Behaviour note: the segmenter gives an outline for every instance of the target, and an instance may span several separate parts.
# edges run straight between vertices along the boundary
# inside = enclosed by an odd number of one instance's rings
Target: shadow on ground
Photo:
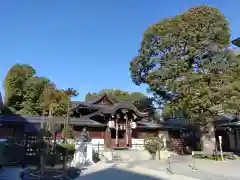
[[[115,168],[109,168],[104,170],[90,173],[85,175],[80,175],[79,180],[91,180],[95,179],[102,180],[112,179],[117,180],[131,180],[135,179],[140,180],[166,180],[164,179],[163,179],[146,175],[141,174],[133,172],[127,171],[121,169]]]
[[[3,172],[0,173],[0,180],[21,180],[20,177],[20,172],[23,170],[20,168],[4,168]]]

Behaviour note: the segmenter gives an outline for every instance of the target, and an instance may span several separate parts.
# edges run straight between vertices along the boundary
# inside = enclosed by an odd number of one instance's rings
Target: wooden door
[[[110,139],[111,137],[110,143],[111,148],[122,148],[127,147],[126,135],[126,131],[124,130],[120,130],[116,131],[116,129],[112,129],[110,132],[111,134]]]

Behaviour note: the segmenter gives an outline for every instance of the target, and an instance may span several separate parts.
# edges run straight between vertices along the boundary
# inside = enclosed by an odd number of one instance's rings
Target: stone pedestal
[[[70,164],[71,167],[80,168],[81,168],[85,165],[86,161],[86,144],[82,142],[77,142],[75,145],[75,150],[74,157],[71,163]]]
[[[87,148],[86,155],[86,163],[91,164],[93,163],[93,158],[92,160],[93,154],[93,150],[92,143],[86,143]]]

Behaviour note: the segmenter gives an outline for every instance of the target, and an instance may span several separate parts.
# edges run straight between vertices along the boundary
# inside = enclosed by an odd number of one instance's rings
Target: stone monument
[[[80,135],[75,143],[75,152],[74,157],[70,165],[73,167],[77,168],[79,169],[88,164],[92,164],[93,163],[92,158],[92,145],[90,141],[89,134],[89,132],[85,129],[87,128],[83,128],[83,129]]]
[[[90,138],[89,133],[86,128],[83,128],[83,129],[80,135],[77,139],[78,142],[90,142]]]

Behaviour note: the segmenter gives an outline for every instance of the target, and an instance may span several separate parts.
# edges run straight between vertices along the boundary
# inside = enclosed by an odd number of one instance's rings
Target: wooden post
[[[128,139],[129,147],[132,147],[132,131],[131,127],[128,127]]]
[[[240,140],[239,137],[239,129],[236,129],[236,142],[237,140],[236,145],[237,145],[236,148],[238,151],[240,147],[239,140]]]
[[[66,117],[64,117],[64,124],[63,129],[64,127],[63,131],[64,129],[63,133],[64,139],[64,144],[66,141]]]
[[[65,133],[65,137],[69,136],[68,135],[68,127],[70,123],[69,118],[70,104],[70,99],[71,99],[69,94],[68,98],[68,102],[67,113],[66,122]]]
[[[39,128],[43,129],[44,127],[45,118],[45,114],[43,110],[42,117],[41,126],[40,124],[41,127]]]
[[[115,125],[116,131],[116,137],[115,141],[116,147],[118,144],[118,119],[116,117],[116,127]]]
[[[224,160],[223,156],[222,145],[222,136],[217,137],[219,138],[220,152],[221,160],[223,161]]]
[[[192,164],[193,162],[192,168],[193,170],[197,170],[196,165],[195,159],[194,155],[195,155],[194,151],[192,151]]]
[[[128,118],[126,118],[125,125],[125,130],[126,136],[125,134],[126,138],[126,146],[130,145],[129,144],[128,130],[129,129],[128,124]]]
[[[110,146],[110,140],[109,133],[110,135],[109,130],[109,129],[108,126],[105,130],[104,144],[105,148],[109,148]]]

